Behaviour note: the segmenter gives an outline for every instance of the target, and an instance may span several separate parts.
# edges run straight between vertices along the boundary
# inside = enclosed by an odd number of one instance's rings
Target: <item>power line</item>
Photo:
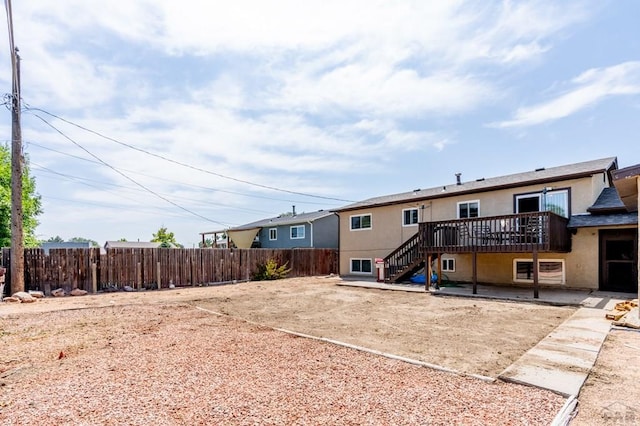
[[[52,200],[63,201],[69,203],[81,205],[94,206],[103,208],[114,209],[120,209],[125,208],[129,211],[136,212],[144,214],[153,215],[157,215],[156,210],[148,209],[142,209],[132,208],[127,205],[122,205],[122,207],[118,207],[111,204],[100,203],[98,202],[82,201],[71,199],[67,199],[53,196],[43,195],[40,196],[45,200]],[[182,217],[184,216],[182,214],[167,212],[163,212],[163,216]],[[227,224],[232,226],[236,226],[238,224]]]
[[[262,199],[284,202],[309,204],[318,205],[326,205],[326,202],[322,202],[303,201],[286,199],[270,197],[239,192],[192,184],[161,177],[151,175],[128,169],[118,168],[119,170],[155,179],[186,186],[224,193],[241,196]],[[94,164],[101,164],[100,162],[84,157],[64,152],[30,141],[26,141],[27,145],[31,145],[54,152]]]
[[[39,111],[73,126],[115,143],[157,158],[191,169],[216,176],[222,178],[262,188],[291,194],[314,198],[351,203],[355,201],[332,197],[317,195],[295,191],[288,190],[232,177],[201,168],[175,160],[169,158],[134,146],[120,141],[65,119],[55,114],[39,108],[26,107],[25,111]],[[33,114],[37,117],[43,119],[36,114]]]
[[[228,226],[228,224],[211,219],[190,210],[180,205],[150,189],[135,180],[104,161],[92,153],[46,120],[37,114],[32,114],[38,118],[68,140],[90,155],[102,164],[106,166],[133,183],[159,198],[186,212],[210,222],[224,226]]]
[[[31,166],[36,166],[35,170],[42,171],[57,175],[93,188],[100,190],[104,190],[104,188],[86,182],[93,182],[101,185],[121,188],[132,191],[140,191],[144,192],[144,190],[140,189],[108,182],[62,173],[51,169],[33,162],[31,162]],[[263,211],[261,210],[251,209],[218,203],[207,202],[206,206],[217,206],[236,210],[264,214],[272,214],[272,212]],[[193,201],[202,203],[202,200],[197,200],[192,198],[176,196],[173,196],[174,199],[180,199],[188,201]],[[129,200],[139,202],[139,200],[126,197],[118,192],[117,195]],[[113,192],[108,190],[106,191]]]

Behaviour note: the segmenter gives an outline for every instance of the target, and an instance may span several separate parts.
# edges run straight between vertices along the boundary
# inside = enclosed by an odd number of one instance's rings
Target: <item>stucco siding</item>
[[[501,285],[513,285],[530,286],[530,283],[514,281],[514,261],[518,259],[532,261],[533,257],[531,253],[523,253],[511,254],[478,254],[477,261],[477,282]],[[564,261],[565,284],[557,284],[541,283],[541,286],[583,289],[598,289],[598,262],[586,263],[579,258],[569,253],[545,253],[538,256],[539,261],[550,260],[560,260]],[[445,272],[451,281],[472,282],[472,262],[471,255],[446,256],[456,259],[456,272]]]
[[[418,226],[402,226],[404,208],[418,208],[419,222],[447,220],[458,218],[458,202],[479,201],[480,217],[515,214],[515,195],[538,194],[544,189],[551,190],[570,189],[570,213],[574,215],[587,212],[603,189],[609,185],[608,176],[604,173],[597,173],[589,177],[574,179],[566,179],[544,184],[531,184],[516,188],[501,189],[476,193],[448,196],[444,190],[441,198],[436,198],[375,207],[366,207],[356,210],[340,212],[340,273],[345,275],[350,273],[350,259],[367,259],[384,258],[418,231]],[[565,261],[566,286],[578,288],[598,288],[598,243],[597,230],[594,237],[591,231],[581,229],[573,238],[573,252],[566,254],[559,253],[541,254],[540,259],[560,259]],[[478,281],[498,284],[513,283],[513,260],[517,258],[531,258],[532,254],[478,254]],[[450,278],[470,281],[472,276],[470,255],[457,255],[456,260],[456,272],[447,274]],[[371,214],[371,229],[350,230],[351,216]]]
[[[339,214],[340,219],[340,274],[346,275],[350,273],[350,259],[372,259],[385,257],[417,232],[419,226],[402,226],[403,214],[403,209],[415,207],[415,203],[380,207],[360,210],[355,212],[344,212]],[[359,216],[371,214],[371,229],[351,230],[351,217],[355,215]],[[371,274],[375,274],[375,269]]]
[[[570,279],[570,286],[594,289],[598,289],[599,285],[599,232],[598,228],[582,228],[577,230],[576,234],[572,236],[572,251],[569,255],[569,260],[566,265],[567,269],[567,275]]]

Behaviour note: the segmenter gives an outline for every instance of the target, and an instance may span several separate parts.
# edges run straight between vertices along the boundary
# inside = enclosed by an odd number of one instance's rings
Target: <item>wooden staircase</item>
[[[384,258],[385,276],[385,282],[395,283],[407,278],[408,276],[424,266],[424,254],[422,240],[422,233],[418,232],[394,251]]]

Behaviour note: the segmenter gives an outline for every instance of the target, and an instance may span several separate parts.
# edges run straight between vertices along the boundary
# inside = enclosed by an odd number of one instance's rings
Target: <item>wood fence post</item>
[[[161,271],[160,262],[158,261],[156,266],[157,268],[157,287],[159,291],[162,287],[161,282],[161,277],[160,273]]]
[[[92,291],[94,294],[97,293],[97,265],[96,263],[92,263],[91,265],[92,283]]]
[[[142,273],[141,264],[139,261],[136,265],[137,281],[137,288],[139,291],[142,287]]]

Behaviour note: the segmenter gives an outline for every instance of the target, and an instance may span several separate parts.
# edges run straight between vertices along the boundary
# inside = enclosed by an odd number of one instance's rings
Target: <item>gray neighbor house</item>
[[[256,234],[254,245],[263,248],[278,249],[301,248],[338,248],[339,240],[338,232],[339,226],[339,218],[334,212],[320,210],[315,212],[285,215],[257,221],[229,229],[228,233],[232,241],[234,241],[234,233],[241,231],[248,231],[255,230]]]

